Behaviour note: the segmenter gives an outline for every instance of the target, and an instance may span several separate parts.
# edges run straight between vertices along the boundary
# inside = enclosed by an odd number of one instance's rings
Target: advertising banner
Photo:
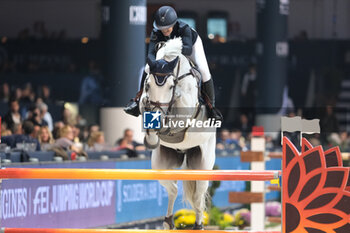
[[[162,187],[158,181],[136,180],[80,180],[3,180],[0,195],[0,227],[9,227],[50,228],[88,228],[160,217],[164,216],[167,209],[168,199],[166,190]],[[59,164],[27,164],[20,167],[61,168],[106,168],[129,169],[151,169],[151,160],[130,160],[128,161],[67,163]],[[246,191],[246,181],[222,181],[212,200],[214,205],[218,207],[227,207],[233,204],[228,202],[229,191]],[[249,163],[242,163],[239,156],[216,157],[217,168],[223,170],[249,170]],[[190,207],[183,202],[183,196],[182,181],[178,181],[178,194],[173,211]],[[281,159],[274,159],[266,162],[266,170],[280,170]],[[267,192],[266,199],[276,199],[281,195],[277,192]]]
[[[76,228],[93,227],[110,224],[114,222],[115,210],[115,181],[74,181],[52,180],[13,180],[10,182],[4,182],[1,193],[1,201],[0,222],[2,227],[54,228],[60,228],[65,227]]]
[[[115,206],[116,194],[115,181],[110,181],[106,180],[96,181],[84,180],[80,181],[72,180],[4,180],[1,186],[0,205],[0,227],[7,227],[49,228],[86,228],[113,224],[115,220]],[[78,163],[58,164],[42,165],[39,167],[74,168],[72,167],[89,168],[113,168],[116,162],[89,162],[87,163]]]

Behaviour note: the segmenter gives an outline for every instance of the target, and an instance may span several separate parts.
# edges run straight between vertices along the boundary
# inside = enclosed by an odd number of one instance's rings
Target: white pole
[[[251,181],[251,192],[258,192],[263,193],[263,202],[261,203],[252,203],[251,206],[251,229],[252,231],[263,230],[265,229],[265,182],[263,181]],[[265,138],[263,137],[253,137],[251,140],[251,150],[257,152],[265,152]],[[255,162],[251,162],[251,170],[256,171],[264,171],[265,169],[265,159],[264,157],[264,161]]]

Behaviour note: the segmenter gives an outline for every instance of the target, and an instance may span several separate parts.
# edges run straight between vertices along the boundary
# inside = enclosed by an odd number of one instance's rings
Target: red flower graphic
[[[346,190],[350,187],[349,168],[343,168],[340,150],[336,147],[328,150],[324,152],[321,146],[313,147],[306,139],[302,139],[302,153],[299,153],[293,144],[284,136],[283,141],[283,178],[282,182],[283,188],[283,199],[284,207],[283,211],[284,233],[350,233],[350,192]]]

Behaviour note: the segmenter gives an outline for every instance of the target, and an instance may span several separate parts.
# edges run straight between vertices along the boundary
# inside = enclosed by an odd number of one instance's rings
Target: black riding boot
[[[207,98],[210,102],[211,103],[207,103],[207,107],[209,114],[209,118],[213,118],[217,121],[222,121],[223,119],[223,117],[220,111],[216,108],[215,107],[215,95],[214,84],[212,79],[208,80],[210,81],[204,82],[202,84],[202,92]]]
[[[141,114],[139,108],[139,101],[143,91],[144,83],[145,79],[147,75],[147,74],[144,70],[142,77],[140,89],[137,93],[135,98],[131,99],[130,101],[124,109],[124,110],[126,113],[131,115],[137,117]]]

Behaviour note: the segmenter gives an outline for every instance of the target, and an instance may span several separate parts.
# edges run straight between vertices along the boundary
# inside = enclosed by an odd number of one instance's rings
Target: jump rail
[[[283,137],[282,182],[283,193],[282,204],[282,233],[309,233],[313,232],[332,233],[350,233],[350,168],[343,167],[340,149],[334,148],[324,151],[321,146],[313,147],[306,139],[302,138],[302,152],[298,151],[288,139]],[[243,171],[173,170],[133,170],[95,169],[29,169],[7,168],[0,170],[0,179],[107,179],[160,180],[253,180],[270,180],[275,179],[280,175],[280,171],[265,171],[261,172],[249,171]],[[18,228],[2,228],[0,233],[83,233],[107,233],[111,232],[124,233],[168,233],[198,233],[194,230],[124,230],[86,229],[40,229]],[[235,233],[232,231],[208,231],[212,233]],[[255,231],[255,233],[276,233],[279,231]],[[243,233],[248,231],[235,231]]]
[[[44,168],[45,169],[29,168],[5,168],[0,170],[0,179],[62,179],[97,180],[212,180],[210,181],[219,180],[253,181],[266,181],[275,179],[279,177],[281,171],[261,171],[261,172],[242,170],[238,170],[234,171],[230,170],[161,170],[139,169],[58,169],[54,168],[50,169]]]
[[[32,232],[39,233],[185,233],[183,232],[190,233],[198,233],[198,230],[146,230],[124,229],[107,229],[109,230],[103,229],[53,229],[23,228],[4,228],[0,230],[0,233],[34,233]],[[205,230],[200,232],[213,233],[280,233],[280,231],[231,231],[211,230]]]

